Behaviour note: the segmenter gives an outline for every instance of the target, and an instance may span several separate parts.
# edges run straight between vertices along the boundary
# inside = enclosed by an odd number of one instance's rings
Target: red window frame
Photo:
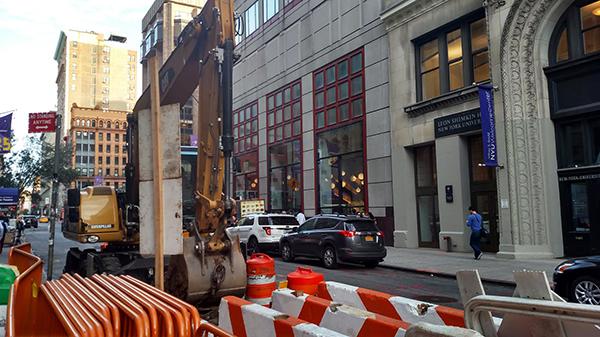
[[[364,118],[365,111],[364,53],[362,48],[342,57],[333,62],[322,67],[313,72],[313,81],[314,129],[320,131],[329,128],[356,121]],[[360,58],[360,68],[356,71],[352,72],[352,63],[355,58]],[[331,120],[329,111],[335,109],[335,120]],[[322,86],[318,86],[319,77],[322,77]],[[346,65],[346,76],[342,70],[344,64]],[[323,104],[319,105],[319,97],[322,97]],[[322,116],[323,122],[321,126],[319,122]],[[330,69],[333,69],[333,80],[331,74]],[[360,106],[355,106],[354,103],[360,103]],[[343,109],[347,109],[345,113]]]
[[[235,182],[238,176],[246,176],[254,172],[258,179],[258,145],[259,141],[258,136],[258,101],[254,101],[234,111],[233,118],[234,151],[233,152],[235,156],[239,158],[241,163],[246,159],[254,159],[256,170],[254,171],[235,173],[233,184],[234,195],[237,191]],[[257,181],[256,191],[259,195],[259,186]]]
[[[267,111],[266,115],[267,127],[266,129],[268,150],[267,155],[267,165],[268,169],[267,176],[267,187],[269,206],[271,208],[271,161],[270,157],[271,146],[294,141],[299,141],[301,150],[303,147],[302,134],[303,130],[302,115],[302,86],[301,79],[298,79],[268,94],[266,99]],[[300,193],[300,210],[304,210],[304,193]],[[303,171],[303,156],[301,152],[299,165],[302,173]],[[303,191],[304,181],[302,176],[300,183],[300,192]],[[286,108],[289,108],[290,114],[290,118],[286,120]],[[289,89],[289,100],[285,99],[285,92]],[[277,105],[277,98],[281,94],[281,104]],[[277,138],[277,130],[280,129],[281,137]],[[281,110],[281,118],[276,117]],[[289,126],[289,133],[285,131],[287,126]]]
[[[314,157],[315,167],[314,171],[315,187],[314,191],[315,195],[315,208],[317,212],[320,212],[319,180],[319,171],[316,165],[319,160],[317,149],[318,145],[317,141],[319,133],[360,122],[362,126],[363,161],[364,181],[364,206],[365,212],[369,211],[367,153],[366,132],[365,79],[364,48],[359,48],[318,69],[313,72],[313,100],[314,150]],[[352,58],[360,54],[360,69],[352,73],[351,64]],[[360,84],[361,88],[360,92],[352,94],[352,80],[360,77],[362,79]],[[328,123],[327,116],[327,111],[333,108],[336,109],[336,118],[335,122]],[[340,97],[340,87],[344,82],[348,82],[348,97],[344,98]],[[348,65],[348,75],[340,79],[339,75],[340,67],[345,61]],[[335,68],[335,80],[328,83],[327,78],[327,72],[333,65]],[[327,104],[327,91],[332,88],[335,90],[335,101],[331,101]],[[348,118],[342,119],[340,107],[348,103]],[[353,107],[352,102],[361,100],[360,110],[356,113],[352,112]],[[317,107],[317,96],[323,92],[323,106]],[[323,73],[323,87],[317,87],[317,77]],[[323,113],[324,119],[323,127],[317,124],[319,113]]]
[[[267,145],[271,145],[299,138],[302,136],[302,89],[301,80],[299,79],[267,95]],[[289,92],[289,99],[286,101],[286,92]],[[286,118],[286,111],[289,111],[289,118]],[[281,103],[276,103],[280,100]]]

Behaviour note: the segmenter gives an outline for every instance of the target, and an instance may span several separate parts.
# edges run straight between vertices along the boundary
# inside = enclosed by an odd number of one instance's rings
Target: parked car
[[[25,229],[26,228],[38,228],[38,217],[34,215],[22,215],[21,217],[24,222]]]
[[[282,235],[291,231],[299,226],[299,224],[293,215],[285,214],[252,214],[242,218],[233,225],[225,229],[231,237],[238,235],[241,243],[246,245],[246,249],[248,256],[259,251],[277,250],[279,247],[279,240]]]
[[[565,299],[572,302],[586,304],[600,305],[600,256],[592,256],[588,257],[578,258],[567,260],[556,267],[553,275],[554,287],[554,291],[559,295]]]
[[[387,253],[384,246],[383,233],[377,227],[374,221],[367,217],[351,215],[317,215],[307,221],[291,233],[283,236],[280,241],[280,251],[284,261],[291,261],[297,256],[320,258],[326,268],[335,269],[340,261],[359,263],[371,268],[375,267],[383,260]]]

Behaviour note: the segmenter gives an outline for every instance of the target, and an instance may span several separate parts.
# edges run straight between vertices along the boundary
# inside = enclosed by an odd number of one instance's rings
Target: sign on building
[[[19,197],[18,188],[0,188],[0,205],[3,206],[10,206],[17,205],[19,200]]]
[[[495,120],[493,99],[493,95],[492,91],[494,86],[487,84],[478,86],[480,105],[483,148],[483,160],[486,167],[494,167],[498,166],[497,149],[495,127]]]
[[[29,133],[55,132],[56,124],[56,112],[47,112],[43,113],[29,113]]]
[[[264,213],[265,211],[265,202],[262,198],[257,200],[245,200],[239,201],[240,209],[240,211],[239,218],[243,217],[249,214]]]
[[[476,110],[472,110],[434,119],[435,131],[435,137],[438,138],[451,135],[463,133],[481,129],[481,124],[480,113]]]

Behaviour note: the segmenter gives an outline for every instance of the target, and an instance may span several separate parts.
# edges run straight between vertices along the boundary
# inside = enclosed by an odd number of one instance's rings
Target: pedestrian
[[[305,215],[301,212],[303,211],[299,211],[296,216],[296,219],[301,226],[306,220],[306,218]]]
[[[469,214],[467,218],[466,225],[471,229],[470,244],[473,250],[475,259],[478,260],[482,257],[483,253],[482,253],[480,248],[482,217],[478,213],[474,207],[470,206],[468,210],[470,214]]]

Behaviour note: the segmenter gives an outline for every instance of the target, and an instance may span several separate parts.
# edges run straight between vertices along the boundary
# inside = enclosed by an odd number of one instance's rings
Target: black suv
[[[338,215],[325,214],[315,216],[304,223],[296,230],[283,236],[280,240],[280,251],[284,261],[292,261],[295,257],[299,256],[320,258],[326,268],[335,269],[339,261],[360,263],[370,268],[376,267],[386,256],[386,250],[384,246],[383,234],[371,218],[352,215]]]
[[[24,227],[27,228],[38,228],[38,220],[37,216],[33,215],[23,215],[22,218],[24,222]]]

